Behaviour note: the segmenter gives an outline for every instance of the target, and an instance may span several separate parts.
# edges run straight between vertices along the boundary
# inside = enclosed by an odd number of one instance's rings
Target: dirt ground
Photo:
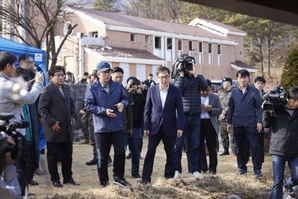
[[[73,156],[73,178],[81,186],[66,185],[62,188],[57,188],[53,187],[50,177],[47,171],[46,155],[41,155],[41,169],[46,171],[46,175],[40,176],[35,175],[34,180],[38,182],[39,186],[29,186],[29,193],[37,194],[35,196],[27,197],[33,199],[38,198],[51,198],[55,199],[74,198],[86,199],[101,198],[138,198],[142,199],[173,198],[207,198],[237,198],[236,195],[240,198],[269,198],[272,182],[271,157],[266,155],[262,171],[264,176],[257,180],[253,175],[252,162],[248,162],[248,174],[241,176],[238,173],[238,169],[236,166],[236,157],[232,155],[218,157],[218,168],[217,175],[205,174],[204,180],[193,179],[187,171],[186,155],[183,153],[183,172],[180,179],[165,180],[163,177],[165,162],[165,153],[161,142],[156,153],[151,185],[144,186],[137,183],[137,179],[132,178],[130,173],[131,165],[131,160],[126,160],[125,169],[125,177],[132,185],[132,189],[126,189],[113,185],[112,178],[113,174],[112,167],[109,167],[110,186],[100,189],[96,166],[88,166],[84,163],[92,158],[92,147],[89,145],[83,145],[79,142],[75,142]],[[144,158],[147,151],[148,138],[144,136],[144,143],[141,157]],[[143,160],[141,160],[140,169],[140,174],[142,174],[143,164]],[[58,166],[61,179],[61,166]]]

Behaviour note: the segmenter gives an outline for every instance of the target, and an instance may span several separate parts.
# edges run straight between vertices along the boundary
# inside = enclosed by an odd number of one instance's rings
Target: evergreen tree
[[[287,91],[290,87],[297,86],[298,84],[298,45],[296,45],[290,53],[287,58],[286,62],[281,78],[281,84]]]
[[[117,0],[96,0],[94,4],[94,9],[96,10],[100,10],[108,12],[120,12],[120,10],[115,7],[115,6],[117,2]]]

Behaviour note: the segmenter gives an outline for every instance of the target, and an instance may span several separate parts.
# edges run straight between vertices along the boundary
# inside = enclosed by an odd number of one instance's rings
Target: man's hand
[[[44,83],[44,76],[42,72],[40,73],[38,73],[35,78],[35,80],[40,82],[43,83]]]
[[[258,132],[261,132],[262,130],[262,124],[261,123],[257,123],[257,128]]]
[[[177,130],[177,137],[181,137],[183,135],[183,131],[181,130]]]
[[[117,116],[114,112],[113,114],[113,110],[109,109],[106,110],[106,114],[108,117],[112,117],[113,118]]]
[[[57,122],[52,126],[53,131],[56,132],[60,132],[61,128],[59,124],[59,121],[55,121]]]
[[[81,122],[84,123],[86,122],[86,115],[84,114],[81,118]]]
[[[44,123],[44,119],[43,118],[39,118],[39,123],[42,124]]]
[[[227,128],[228,133],[230,133],[232,126],[233,125],[229,124],[228,123]]]
[[[271,128],[264,128],[264,132],[266,133],[270,131],[268,130]]]
[[[85,111],[81,110],[78,112],[82,115],[85,114]]]
[[[71,117],[70,125],[71,123],[72,127],[75,123],[76,119],[73,117]]]
[[[119,112],[122,112],[124,108],[124,105],[122,103],[118,103],[114,105],[117,107],[117,108]]]
[[[150,132],[150,130],[144,130],[144,136],[149,136]]]

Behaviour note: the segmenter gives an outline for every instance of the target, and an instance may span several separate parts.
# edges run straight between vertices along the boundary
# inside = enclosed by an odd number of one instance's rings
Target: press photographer
[[[203,175],[199,173],[199,167],[200,157],[199,153],[200,133],[201,95],[200,91],[202,90],[205,91],[208,87],[207,83],[205,79],[202,75],[197,75],[194,66],[195,62],[194,58],[187,55],[182,55],[174,62],[171,77],[175,80],[174,85],[180,88],[182,93],[184,114],[184,132],[182,136],[176,139],[174,154],[175,152],[175,174],[174,178],[179,178],[182,171],[181,163],[182,151],[183,144],[186,136],[187,153],[189,171],[194,178],[203,178]]]
[[[272,198],[283,198],[283,186],[287,190],[289,195],[293,197],[298,196],[293,189],[293,187],[298,185],[298,139],[297,141],[298,133],[298,86],[289,88],[287,98],[272,108],[265,110],[264,108],[263,117],[263,123],[265,128],[264,132],[268,132],[270,127],[272,127],[272,133],[269,152],[272,156],[273,181],[272,192]],[[291,177],[286,179],[283,183],[285,166],[286,162],[288,163],[291,173]],[[277,93],[270,95],[275,99],[281,99],[280,91],[277,91]]]
[[[21,143],[22,135],[16,131],[15,132],[16,128],[21,128],[29,126],[29,123],[26,121],[15,121],[10,119],[13,118],[13,114],[1,114],[0,117],[0,188],[1,198],[8,199],[21,198],[21,190],[17,176],[16,169],[13,164],[19,156],[21,151]]]
[[[0,113],[11,113],[14,115],[14,119],[18,121],[22,120],[23,117],[22,104],[31,104],[35,102],[40,93],[43,86],[44,78],[42,73],[36,75],[34,85],[33,83],[32,89],[28,92],[24,85],[26,85],[22,78],[15,79],[13,78],[15,71],[15,64],[17,59],[15,55],[7,52],[0,52]],[[28,144],[26,140],[22,138],[22,151],[19,158],[17,160],[16,164],[18,175],[19,182],[21,187],[22,195],[25,195],[25,188],[28,184],[27,171],[31,169],[27,167],[28,165],[26,160],[30,158],[26,158],[30,153],[30,149]],[[16,129],[20,134],[25,135],[25,129]],[[26,178],[25,182],[20,182],[20,180]]]

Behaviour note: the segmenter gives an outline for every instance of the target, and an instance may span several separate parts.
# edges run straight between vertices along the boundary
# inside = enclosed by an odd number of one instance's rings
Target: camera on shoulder
[[[264,103],[263,108],[264,111],[271,110],[276,110],[283,101],[285,100],[286,96],[286,92],[284,88],[280,86],[278,86],[273,89],[274,90],[269,91],[263,95],[263,99],[266,100],[266,103]]]
[[[22,143],[23,135],[19,133],[16,129],[19,128],[25,128],[29,127],[29,122],[24,120],[17,120],[13,119],[14,115],[12,113],[6,114],[8,113],[0,113],[0,154],[4,154],[10,152],[11,156],[11,158],[15,161],[19,156],[21,152]],[[5,155],[4,157],[0,156],[0,170],[2,171],[5,166]],[[15,145],[13,145],[7,141],[8,136],[11,136],[15,143]]]
[[[177,75],[178,73],[183,71],[184,72],[193,70],[193,66],[195,63],[195,58],[190,56],[187,54],[181,54],[174,62],[172,66],[172,69],[171,76],[173,80]],[[179,65],[181,65],[180,69],[179,66]]]

